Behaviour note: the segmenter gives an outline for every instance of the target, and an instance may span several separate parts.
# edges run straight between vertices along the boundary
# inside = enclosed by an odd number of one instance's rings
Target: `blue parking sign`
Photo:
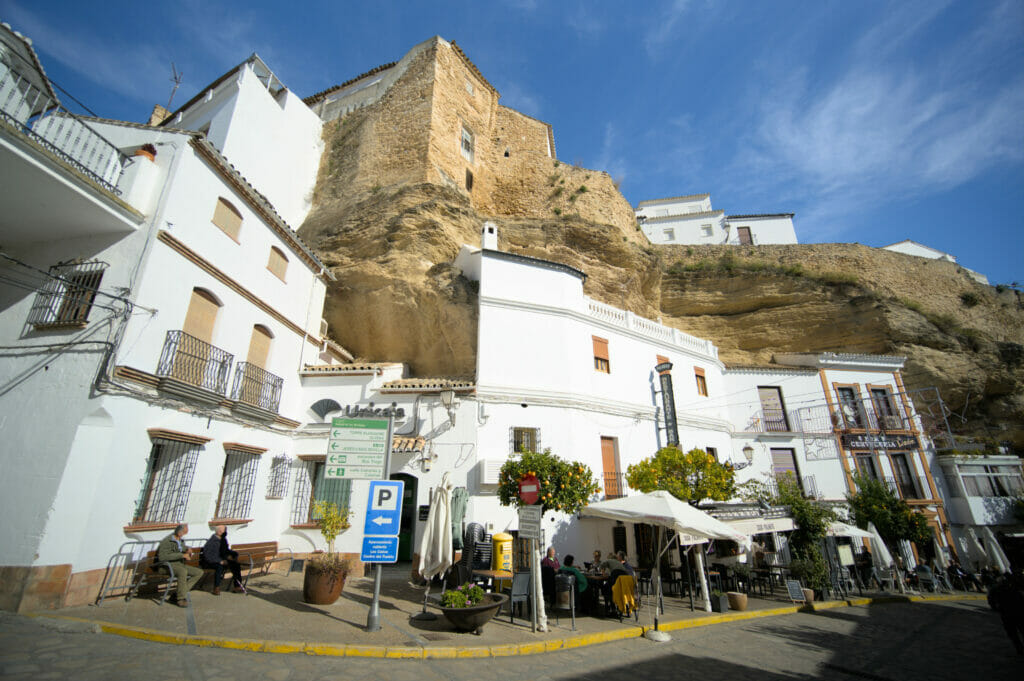
[[[369,496],[364,526],[364,537],[395,537],[399,534],[404,486],[404,481],[388,481],[376,480],[370,482]]]

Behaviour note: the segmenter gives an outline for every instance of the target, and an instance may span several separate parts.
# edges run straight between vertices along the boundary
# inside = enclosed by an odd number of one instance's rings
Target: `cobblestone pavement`
[[[73,678],[77,681],[126,679],[210,681],[256,678],[286,681],[291,679],[421,681],[500,679],[658,680],[665,679],[756,679],[760,681],[815,678],[820,679],[890,681],[985,679],[1019,679],[1024,659],[1016,656],[994,613],[977,601],[872,605],[770,617],[673,632],[669,644],[637,639],[531,656],[467,660],[395,660],[284,655],[168,645],[95,633],[91,624],[0,614],[0,678],[33,680]]]

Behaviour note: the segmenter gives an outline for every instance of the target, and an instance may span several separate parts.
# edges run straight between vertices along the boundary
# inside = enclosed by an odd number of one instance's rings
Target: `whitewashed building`
[[[939,260],[943,260],[948,262],[957,263],[957,258],[953,255],[911,240],[905,240],[882,247],[884,249],[912,256]],[[986,276],[982,274],[961,266],[962,269],[971,277],[980,283],[988,285],[988,280]]]
[[[727,215],[723,210],[713,210],[709,193],[685,196],[641,201],[635,211],[640,228],[653,244],[703,244],[751,245],[774,244],[798,244],[792,213]]]

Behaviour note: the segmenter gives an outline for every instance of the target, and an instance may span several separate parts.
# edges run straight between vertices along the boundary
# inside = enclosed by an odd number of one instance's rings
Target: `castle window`
[[[510,147],[506,147],[505,151],[504,152],[504,156],[505,158],[509,158],[510,156]]]
[[[465,184],[467,191],[472,191],[473,185],[473,175],[471,171],[467,167],[466,171]]]
[[[461,150],[463,157],[471,163],[474,163],[474,135],[463,125],[461,132]]]
[[[472,83],[467,79],[465,82],[465,87],[466,91],[469,95],[473,95],[474,93],[474,88]]]

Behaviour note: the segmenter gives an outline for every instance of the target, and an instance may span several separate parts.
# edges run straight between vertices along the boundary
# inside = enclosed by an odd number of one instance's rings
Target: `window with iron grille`
[[[159,438],[154,438],[147,468],[134,516],[134,523],[160,522],[165,523],[178,523],[184,519],[197,459],[201,446],[195,444]]]
[[[515,453],[527,451],[532,452],[540,452],[540,429],[536,428],[514,427],[510,429],[512,452]]]
[[[318,520],[313,516],[312,507],[314,501],[322,501],[333,502],[341,508],[349,507],[351,494],[351,480],[325,477],[325,462],[321,460],[305,460],[296,470],[291,521],[291,525],[302,525],[315,524]]]
[[[227,449],[216,513],[216,518],[225,518],[240,519],[247,518],[250,512],[255,481],[260,457],[256,454],[229,449]]]
[[[271,499],[282,499],[287,495],[289,480],[290,459],[286,455],[282,455],[273,458],[267,489],[266,498]]]
[[[460,145],[462,156],[472,164],[474,161],[474,150],[475,146],[473,133],[463,126],[461,132]]]
[[[30,313],[29,323],[38,328],[69,327],[81,327],[87,324],[89,314],[105,270],[109,265],[103,262],[92,261],[83,263],[61,264],[51,267],[49,271],[50,277],[44,287],[38,293]]]

